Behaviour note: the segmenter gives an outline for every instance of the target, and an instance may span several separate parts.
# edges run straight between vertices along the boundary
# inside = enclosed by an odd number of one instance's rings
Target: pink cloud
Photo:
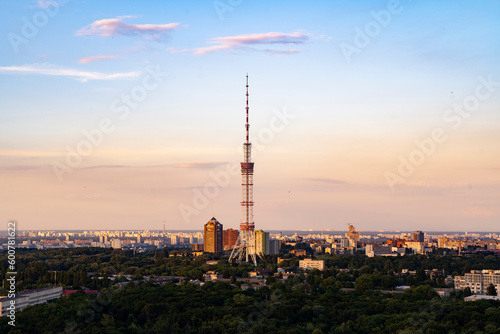
[[[101,60],[110,59],[116,59],[120,58],[118,56],[108,55],[103,55],[101,56],[93,56],[82,58],[77,62],[80,63],[85,64]]]
[[[270,32],[269,33],[253,34],[234,36],[224,37],[220,37],[212,39],[213,43],[228,44],[239,44],[243,45],[256,44],[302,44],[309,40],[309,35],[297,32],[288,34],[284,33]]]
[[[161,41],[173,31],[181,27],[179,23],[157,24],[148,24],[136,25],[124,23],[121,19],[126,18],[130,18],[130,16],[124,17],[98,20],[82,28],[75,33],[76,36],[91,35],[95,35],[108,37],[123,36],[139,36],[157,41]]]
[[[300,50],[292,49],[288,50],[268,49],[260,49],[250,48],[249,46],[274,44],[278,45],[283,44],[283,45],[292,44],[303,44],[309,41],[311,36],[310,34],[296,32],[292,33],[286,33],[270,32],[266,33],[241,35],[224,37],[219,37],[211,39],[210,43],[218,44],[208,47],[196,48],[194,54],[203,54],[224,51],[242,49],[246,48],[249,49],[268,52],[275,54],[292,54],[300,52]]]

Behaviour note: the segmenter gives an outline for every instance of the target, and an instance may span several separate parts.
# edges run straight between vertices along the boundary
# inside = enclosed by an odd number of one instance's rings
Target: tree
[[[416,272],[415,279],[417,283],[423,282],[425,281],[427,277],[426,278],[425,270],[423,269],[418,269]]]
[[[276,282],[276,280],[274,276],[270,276],[266,278],[266,285],[270,285]]]
[[[394,269],[394,267],[391,261],[389,260],[387,260],[384,265],[384,269],[387,273],[390,270]]]
[[[495,287],[491,282],[487,288],[487,295],[492,296],[497,296],[497,292]]]
[[[369,290],[373,288],[373,275],[364,275],[357,278],[354,284],[356,290],[363,292],[364,291]]]

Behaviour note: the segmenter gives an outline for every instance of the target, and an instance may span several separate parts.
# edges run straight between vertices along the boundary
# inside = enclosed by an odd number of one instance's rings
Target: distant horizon
[[[356,229],[357,232],[364,233],[409,233],[417,231],[421,231],[425,233],[489,233],[500,234],[500,231],[466,231],[456,230],[442,231],[420,230],[360,230]],[[159,232],[163,232],[163,230],[151,229],[146,229],[142,230],[138,229],[92,229],[74,230],[52,229],[39,230],[35,229],[30,229],[28,230],[17,230],[17,232],[34,231],[43,231],[66,232],[73,232],[96,231],[140,231]],[[315,230],[311,231],[307,230],[264,230],[264,231],[272,233],[289,232],[321,232],[348,232],[348,230],[336,230],[330,229],[329,231],[325,230]],[[172,230],[166,229],[165,232],[203,232],[203,229],[197,230]]]

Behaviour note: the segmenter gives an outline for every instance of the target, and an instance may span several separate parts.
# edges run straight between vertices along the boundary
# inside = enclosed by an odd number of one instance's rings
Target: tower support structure
[[[240,231],[238,239],[233,248],[229,261],[246,262],[251,262],[255,267],[257,264],[256,247],[255,240],[255,225],[253,219],[253,208],[254,204],[253,199],[253,182],[254,164],[251,160],[251,153],[252,145],[249,139],[249,130],[250,126],[249,121],[249,111],[248,74],[246,77],[246,105],[245,109],[246,113],[246,121],[245,125],[246,133],[246,139],[243,145],[244,160],[241,163],[242,187],[242,200],[240,203],[242,211],[242,218],[240,224]]]

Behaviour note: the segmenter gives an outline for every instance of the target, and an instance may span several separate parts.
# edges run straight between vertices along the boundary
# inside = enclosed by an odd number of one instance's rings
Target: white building
[[[16,294],[15,299],[10,299],[6,296],[0,297],[0,316],[7,316],[12,308],[11,305],[15,305],[15,312],[20,311],[29,305],[35,305],[47,302],[49,300],[59,298],[62,296],[62,287],[49,287],[40,289],[27,291]]]
[[[111,240],[111,247],[115,249],[121,249],[122,247],[122,243],[121,239],[115,238]]]
[[[473,294],[485,295],[488,287],[491,283],[495,286],[498,296],[500,291],[500,270],[471,270],[471,272],[467,273],[463,276],[459,276],[455,277],[455,289],[461,290],[469,287]]]
[[[351,243],[350,243],[349,239],[346,238],[342,238],[340,241],[340,247],[345,248],[350,247]]]
[[[324,260],[316,260],[307,259],[303,260],[300,260],[299,263],[299,268],[307,270],[314,270],[312,269],[324,270]]]
[[[412,250],[414,254],[424,254],[425,249],[425,245],[423,242],[417,241],[406,241],[405,244],[406,247]]]
[[[465,297],[464,300],[467,301],[485,300],[493,300],[500,301],[500,296],[495,296],[477,295],[470,295],[472,296]]]
[[[407,249],[400,247],[401,248],[395,247],[393,247],[389,245],[379,245],[367,244],[365,247],[365,252],[368,257],[381,256],[392,256],[405,255],[405,250]]]

